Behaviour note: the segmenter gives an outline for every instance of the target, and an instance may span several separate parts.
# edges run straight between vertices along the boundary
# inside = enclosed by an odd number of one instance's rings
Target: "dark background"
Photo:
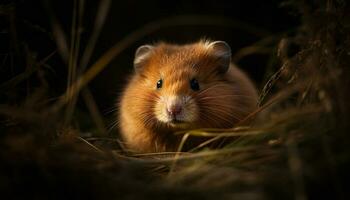
[[[145,1],[127,0],[129,1],[111,1],[109,12],[89,63],[90,66],[113,45],[133,32],[148,23],[170,17],[186,15],[198,15],[220,19],[237,22],[232,24],[205,24],[199,20],[197,25],[180,25],[163,27],[139,39],[127,48],[112,61],[89,85],[100,109],[104,111],[113,106],[129,75],[132,71],[132,62],[135,49],[142,44],[156,42],[162,40],[175,43],[183,43],[196,41],[204,37],[215,40],[223,40],[228,42],[233,50],[233,54],[243,47],[248,46],[266,37],[276,34],[286,34],[291,32],[298,26],[300,18],[287,6],[282,6],[280,1],[263,1],[259,0],[229,1],[208,0],[194,1],[183,0],[177,1],[151,0]],[[1,21],[3,26],[0,38],[1,44],[1,82],[8,80],[26,68],[22,58],[26,56],[22,49],[27,48],[40,60],[56,50],[56,44],[52,31],[52,18],[56,19],[63,29],[69,42],[72,19],[73,1],[63,1],[59,0],[49,1],[4,1],[2,5],[12,5],[14,9],[13,15],[3,15]],[[53,96],[58,96],[64,92],[67,82],[67,65],[57,53],[47,61],[51,71],[46,75],[50,86],[50,91]],[[266,66],[270,63],[271,54],[256,54],[242,58],[238,64],[252,76],[259,88],[263,85]],[[98,6],[100,1],[85,1],[81,47],[80,54],[83,50],[91,35]],[[248,31],[242,26],[248,26],[254,28],[260,32]],[[77,105],[84,109],[84,104],[79,101]],[[16,35],[12,34],[15,29]]]

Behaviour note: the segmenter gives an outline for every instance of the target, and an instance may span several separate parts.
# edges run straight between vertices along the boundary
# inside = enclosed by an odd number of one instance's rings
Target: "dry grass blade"
[[[83,138],[78,136],[75,138],[81,141],[89,146],[95,150],[100,153],[104,153],[104,152],[89,142]]]
[[[69,58],[68,69],[68,75],[67,92],[71,98],[67,99],[68,105],[66,109],[65,122],[68,125],[72,117],[77,99],[78,93],[78,92],[73,90],[75,89],[71,87],[75,82],[77,78],[77,70],[79,55],[80,44],[82,25],[84,6],[84,0],[74,0],[73,5],[73,15],[71,31],[71,41]]]
[[[246,117],[239,122],[238,122],[237,126],[238,126],[245,123],[253,118],[261,112],[274,104],[275,104],[287,99],[289,97],[294,93],[303,89],[308,86],[305,84],[309,81],[303,82],[305,81],[301,81],[297,83],[286,88],[282,91],[279,92],[271,97],[265,104],[261,106],[255,111],[251,113]],[[268,91],[264,91],[266,92],[260,97],[260,104],[264,98],[268,93]],[[270,81],[264,86],[267,87],[271,87],[270,82]],[[276,80],[275,76],[272,77],[273,81],[277,81]],[[282,67],[279,71],[283,70]]]
[[[176,163],[180,156],[180,152],[181,152],[183,148],[185,143],[189,136],[190,135],[186,133],[182,138],[180,143],[178,147],[177,153],[176,153],[172,164],[170,170],[169,174],[170,176],[173,172],[176,166]]]
[[[96,126],[101,134],[105,134],[107,131],[104,123],[103,118],[97,106],[93,96],[88,88],[84,88],[82,91],[82,95],[89,110],[96,125]]]
[[[61,24],[59,22],[53,13],[52,7],[50,3],[50,1],[43,1],[44,5],[50,20],[51,21],[52,31],[58,50],[58,51],[62,58],[66,63],[68,63],[69,55],[69,51],[68,44],[65,32],[64,31]]]
[[[103,26],[106,18],[107,17],[111,2],[111,0],[101,0],[100,3],[97,13],[94,24],[93,32],[91,36],[88,41],[81,59],[80,66],[80,73],[81,73],[85,70],[87,66],[94,49]]]
[[[202,130],[195,130],[187,131],[186,134],[188,134],[190,136],[209,137],[214,137],[218,136],[225,137],[246,136],[253,135],[257,135],[262,133],[266,130],[260,129],[255,129],[257,130],[251,129],[253,130],[237,131],[231,130],[227,130],[220,132],[221,131],[217,130],[219,132],[210,132]]]
[[[27,69],[27,70],[20,74],[5,82],[0,85],[0,90],[4,90],[8,88],[13,88],[20,83],[26,80],[35,72],[41,67],[51,58],[56,54],[56,51],[53,51],[53,52],[35,64],[35,66],[28,68]]]

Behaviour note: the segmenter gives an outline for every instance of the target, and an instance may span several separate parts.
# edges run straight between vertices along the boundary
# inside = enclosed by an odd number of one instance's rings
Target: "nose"
[[[175,116],[180,114],[182,110],[182,106],[179,104],[175,104],[167,106],[167,110],[168,114],[169,114],[174,117]]]

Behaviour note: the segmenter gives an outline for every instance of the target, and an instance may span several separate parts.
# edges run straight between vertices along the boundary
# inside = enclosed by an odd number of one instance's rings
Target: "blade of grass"
[[[102,116],[95,101],[93,96],[88,88],[84,88],[82,91],[82,96],[90,112],[94,122],[95,122],[96,126],[101,134],[105,135],[107,132],[106,128],[105,127],[104,121]]]
[[[186,133],[182,138],[180,143],[176,154],[175,155],[174,160],[170,168],[170,170],[168,176],[169,176],[173,173],[176,166],[177,159],[179,158],[181,150],[182,150],[185,143],[189,136],[190,135]]]
[[[56,51],[54,51],[47,56],[38,62],[35,67],[32,67],[20,74],[5,82],[0,85],[0,90],[4,90],[9,88],[13,88],[14,87],[23,81],[27,80],[38,68],[42,66],[51,58],[55,55]]]
[[[79,54],[80,42],[81,36],[82,24],[84,9],[84,0],[74,0],[73,11],[73,15],[71,31],[71,41],[70,54],[68,68],[68,77],[67,92],[71,94],[69,95],[73,98],[67,100],[68,104],[66,111],[65,120],[65,124],[69,124],[70,121],[74,112],[77,99],[79,92],[73,90],[75,89],[70,86],[76,81],[77,75],[77,70]]]
[[[84,51],[80,64],[80,72],[81,74],[85,70],[87,66],[94,49],[103,26],[109,11],[111,0],[101,0],[99,6],[97,13],[94,24],[93,32],[90,38],[89,39]]]
[[[59,54],[62,58],[65,63],[68,63],[69,55],[69,51],[68,44],[65,32],[64,31],[61,24],[59,22],[55,16],[51,6],[50,1],[43,1],[44,6],[47,14],[51,23],[50,23],[52,27],[53,37],[56,42]]]
[[[100,153],[105,153],[103,151],[89,142],[83,138],[78,136],[75,138],[83,142],[95,150]]]

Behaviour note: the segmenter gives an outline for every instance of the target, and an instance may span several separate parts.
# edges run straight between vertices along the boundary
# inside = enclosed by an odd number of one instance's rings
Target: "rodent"
[[[119,101],[119,122],[121,134],[127,148],[139,152],[153,152],[176,151],[181,137],[173,133],[177,131],[201,128],[231,128],[238,122],[256,109],[258,98],[256,88],[247,75],[231,63],[231,49],[225,41],[214,41],[202,40],[191,44],[179,45],[162,42],[152,45],[143,45],[136,50],[134,61],[134,71],[123,92]]]

